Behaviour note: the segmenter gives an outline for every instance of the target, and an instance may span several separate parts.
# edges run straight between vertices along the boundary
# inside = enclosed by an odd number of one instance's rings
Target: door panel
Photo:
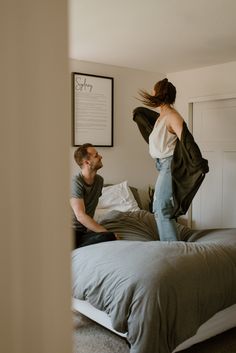
[[[192,227],[200,229],[207,228],[236,227],[236,146],[236,99],[223,100],[193,103],[193,135],[202,152],[204,158],[208,159],[210,171],[206,176],[204,181],[193,201],[192,206]]]
[[[236,221],[236,195],[235,191],[236,187],[236,152],[225,152],[223,156],[223,179],[222,184],[224,185],[222,199],[222,227],[235,227]]]

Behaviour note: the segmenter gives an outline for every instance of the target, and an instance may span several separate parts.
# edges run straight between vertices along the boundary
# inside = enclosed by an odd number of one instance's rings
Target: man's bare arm
[[[87,214],[86,215],[84,201],[83,199],[75,198],[71,198],[70,201],[71,206],[78,221],[82,224],[88,229],[95,232],[107,232],[107,229],[103,227],[103,226],[99,224],[91,217]]]

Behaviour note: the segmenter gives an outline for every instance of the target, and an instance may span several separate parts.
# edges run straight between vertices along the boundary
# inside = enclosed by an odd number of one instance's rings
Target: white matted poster
[[[87,143],[91,143],[95,146],[106,147],[113,147],[113,78],[88,74],[78,73],[73,72],[72,74],[73,122],[73,129],[72,133],[73,137],[73,146],[78,146]]]

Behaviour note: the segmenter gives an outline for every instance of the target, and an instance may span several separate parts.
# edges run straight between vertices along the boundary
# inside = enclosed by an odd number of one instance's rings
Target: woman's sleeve
[[[150,109],[143,107],[138,107],[134,109],[133,114],[133,119],[137,124],[141,134],[147,143],[149,143],[149,135],[150,135],[152,131],[156,121],[159,116],[160,115],[156,112]]]

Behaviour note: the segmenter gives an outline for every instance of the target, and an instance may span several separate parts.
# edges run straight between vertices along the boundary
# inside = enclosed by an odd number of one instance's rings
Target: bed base
[[[174,353],[190,347],[195,344],[203,341],[219,334],[236,326],[236,304],[235,304],[217,313],[211,318],[202,325],[199,328],[196,334],[179,345],[173,352]],[[73,311],[78,312],[82,314],[101,325],[118,335],[124,338],[127,338],[127,333],[122,333],[117,331],[113,329],[110,318],[106,313],[94,308],[91,304],[86,301],[81,300],[73,298],[72,301],[72,307]]]

